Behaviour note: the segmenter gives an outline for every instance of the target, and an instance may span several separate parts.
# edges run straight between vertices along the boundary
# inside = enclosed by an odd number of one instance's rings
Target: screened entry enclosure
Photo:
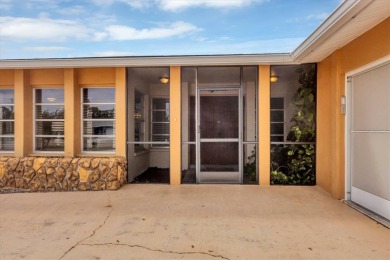
[[[128,181],[135,183],[165,183],[169,184],[169,169],[170,165],[169,158],[169,142],[170,138],[169,133],[170,108],[169,93],[169,67],[160,67],[158,68],[128,68],[127,91],[127,101],[128,157]],[[168,82],[164,84],[160,78],[167,78]]]
[[[256,130],[257,96],[257,67],[238,67],[190,67],[182,68],[182,183],[258,183],[256,152],[257,146]]]
[[[316,72],[316,64],[302,64],[304,65],[271,66],[271,74],[278,76],[278,80],[271,84],[270,110],[271,170],[271,184],[296,185],[315,185],[316,181],[315,166],[316,136],[316,91],[317,87]]]

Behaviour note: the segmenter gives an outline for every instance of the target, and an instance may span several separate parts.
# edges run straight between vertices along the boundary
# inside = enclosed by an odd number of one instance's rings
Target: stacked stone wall
[[[107,190],[116,190],[123,186],[126,182],[126,159],[123,157],[82,157],[78,158],[66,157],[25,157],[21,158],[13,157],[0,157],[0,190],[14,190],[30,192],[41,191],[64,191]]]

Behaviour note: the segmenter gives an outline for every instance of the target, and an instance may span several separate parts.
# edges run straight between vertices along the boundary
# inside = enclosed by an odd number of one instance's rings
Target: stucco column
[[[270,185],[270,65],[259,65],[259,85],[258,98],[259,102],[258,123],[258,132],[259,152],[258,156],[259,168],[259,181],[260,185]]]
[[[80,90],[77,83],[77,74],[76,70],[72,68],[67,68],[69,69],[64,69],[64,93],[65,121],[65,142],[64,155],[73,157],[80,153],[81,145],[81,132],[80,128],[81,124],[80,105],[81,102],[80,97]]]
[[[15,156],[25,156],[32,153],[33,135],[33,125],[32,89],[29,82],[29,70],[17,69],[14,72],[14,90],[15,118]]]
[[[170,69],[170,185],[179,185],[181,182],[181,85],[181,68],[178,66],[171,66]]]
[[[127,144],[126,133],[126,114],[127,116],[126,107],[126,67],[115,68],[115,90],[116,108],[115,106],[116,114],[116,155],[126,157]]]

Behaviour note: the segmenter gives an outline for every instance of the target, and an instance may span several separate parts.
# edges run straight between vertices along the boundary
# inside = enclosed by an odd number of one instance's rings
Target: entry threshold
[[[343,200],[343,202],[352,208],[362,213],[372,219],[386,227],[390,229],[390,220],[387,219],[379,215],[374,212],[363,207],[351,201],[347,200]]]

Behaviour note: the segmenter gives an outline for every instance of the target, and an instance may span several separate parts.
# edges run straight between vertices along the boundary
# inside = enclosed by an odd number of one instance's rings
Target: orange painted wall
[[[33,69],[31,70],[30,71],[30,85],[33,86],[43,87],[46,86],[59,86],[63,87],[64,81],[64,73],[63,69]]]
[[[14,85],[14,70],[9,70],[5,69],[7,70],[0,70],[0,87],[4,86],[5,87],[9,87]]]
[[[340,49],[333,53],[318,64],[318,84],[317,107],[317,120],[318,124],[317,137],[317,185],[330,193],[334,197],[340,199],[344,198],[345,186],[345,116],[341,114],[340,102],[341,96],[345,95],[345,77],[346,73],[390,54],[390,22],[390,18],[387,19]]]
[[[94,86],[114,86],[116,80],[115,75],[115,68],[83,68],[77,70],[78,80],[78,84],[81,86],[85,85]]]

